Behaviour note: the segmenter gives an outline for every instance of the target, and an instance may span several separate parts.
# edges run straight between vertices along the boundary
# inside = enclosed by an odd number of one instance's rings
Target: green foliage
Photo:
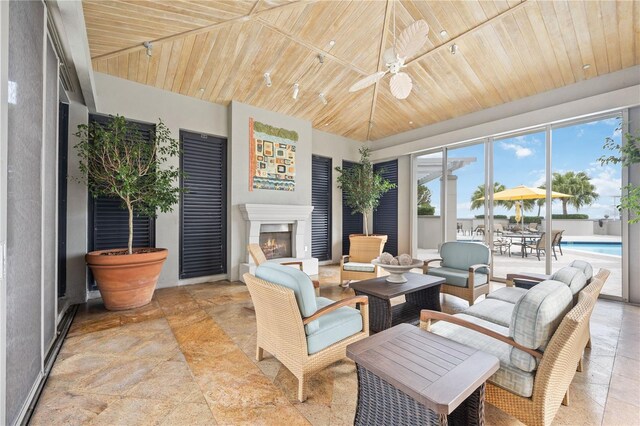
[[[603,148],[612,151],[616,151],[617,155],[602,156],[599,160],[602,165],[613,164],[620,164],[624,167],[629,167],[640,162],[640,135],[634,135],[630,133],[625,133],[625,143],[621,144],[616,143],[610,136],[606,138]],[[622,194],[620,203],[617,207],[628,211],[630,215],[629,222],[634,223],[640,222],[640,186],[631,183],[622,187]],[[616,129],[621,130],[621,122]]]
[[[507,219],[507,215],[494,215],[493,218],[496,219]],[[475,215],[475,218],[478,219],[484,219],[485,215]]]
[[[484,207],[484,200],[479,200],[485,196],[485,184],[480,184],[473,193],[471,197],[471,209],[479,209]],[[515,201],[498,200],[494,200],[494,206],[498,206],[503,207],[507,209],[511,209],[515,206]],[[529,211],[533,210],[536,200],[522,200],[523,205],[522,207],[524,211]],[[498,182],[494,182],[494,194],[498,192],[503,191],[506,189],[505,185],[501,184]]]
[[[569,171],[565,173],[553,173],[552,186],[553,191],[570,195],[573,197],[560,199],[562,203],[564,216],[568,214],[567,207],[569,205],[575,207],[577,211],[583,207],[593,204],[599,197],[595,187],[590,181],[590,177],[586,173]]]
[[[431,195],[432,195],[430,190],[427,186],[423,185],[418,185],[417,188],[417,205],[419,206],[424,204],[429,205],[430,205],[431,199]]]
[[[516,222],[515,217],[516,216],[510,216],[509,219],[509,223],[519,223],[523,222],[524,224],[528,224],[533,223],[540,224],[543,218],[538,216],[524,216],[521,220],[520,222]]]
[[[285,139],[291,140],[297,142],[299,138],[298,132],[275,127],[259,122],[255,121],[254,126],[255,131],[256,131]]]
[[[397,186],[383,177],[380,172],[374,170],[369,158],[370,154],[370,149],[364,146],[360,148],[361,159],[359,163],[347,168],[336,167],[335,170],[341,174],[338,177],[338,187],[342,190],[345,195],[345,204],[351,208],[354,213],[362,213],[364,217],[365,234],[368,235],[367,215],[376,209],[383,194]]]
[[[418,206],[418,216],[430,216],[434,215],[435,211],[435,207],[428,204],[423,204]]]
[[[129,210],[129,238],[128,251],[132,254],[133,224],[133,213],[155,217],[159,211],[164,213],[170,211],[179,200],[181,189],[173,185],[182,174],[177,168],[164,164],[172,157],[179,156],[179,142],[172,138],[169,130],[163,122],[159,121],[149,141],[142,137],[137,125],[126,121],[124,117],[118,115],[113,117],[107,125],[102,125],[92,121],[89,125],[79,125],[76,135],[79,139],[76,148],[80,162],[80,170],[83,177],[82,181],[87,184],[89,191],[93,197],[104,196],[118,198],[122,201],[122,205]]]
[[[589,219],[589,215],[585,214],[552,214],[552,219]]]

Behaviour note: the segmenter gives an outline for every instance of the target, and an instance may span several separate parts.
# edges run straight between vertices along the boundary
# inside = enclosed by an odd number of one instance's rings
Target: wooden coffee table
[[[418,425],[441,424],[484,425],[484,404],[485,382],[499,367],[499,361],[497,357],[466,346],[408,324],[401,324],[347,346],[347,356],[356,362],[358,377],[358,400],[354,425]]]
[[[401,323],[419,324],[420,310],[425,309],[441,311],[440,300],[440,286],[445,283],[445,279],[428,275],[413,273],[406,273],[405,277],[409,280],[405,283],[388,283],[385,276],[356,282],[350,284],[356,295],[366,295],[369,299],[370,332],[379,332]],[[390,299],[405,295],[406,302],[392,306]]]

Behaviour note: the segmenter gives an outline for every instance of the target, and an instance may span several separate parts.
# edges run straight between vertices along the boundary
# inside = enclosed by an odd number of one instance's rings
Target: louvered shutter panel
[[[226,140],[211,136],[181,132],[182,142],[181,169],[185,174],[180,185],[187,190],[181,195],[180,278],[189,278],[226,273],[226,188],[227,184],[226,173]]]
[[[345,204],[346,197],[343,191],[342,196],[342,241],[343,255],[349,255],[350,244],[349,235],[352,234],[362,234],[363,230],[363,217],[361,213],[352,214],[352,209]],[[355,162],[343,161],[342,166],[344,170],[356,164]]]
[[[312,159],[312,204],[314,208],[312,214],[312,256],[321,261],[332,259],[331,248],[331,202],[332,192],[331,188],[332,170],[332,159],[313,155]]]
[[[387,235],[388,237],[384,250],[395,256],[398,256],[398,192],[397,188],[398,180],[398,164],[397,160],[374,164],[374,170],[380,172],[382,176],[392,183],[396,184],[396,188],[390,190],[382,196],[378,207],[373,215],[373,233]]]
[[[123,207],[120,199],[105,197],[94,198],[90,196],[89,206],[90,210],[89,215],[90,220],[89,227],[89,251],[123,248],[128,247],[128,211]],[[145,216],[134,216],[134,230],[133,247],[155,247],[155,219]],[[149,141],[156,126],[150,124],[136,123],[141,136]],[[95,115],[90,115],[89,120],[104,124],[108,124],[110,117]],[[93,290],[97,289],[93,276],[89,272],[89,288]]]

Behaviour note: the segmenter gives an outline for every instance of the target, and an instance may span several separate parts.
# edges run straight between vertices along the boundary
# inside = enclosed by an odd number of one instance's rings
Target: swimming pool
[[[564,242],[564,240],[561,244],[563,248],[579,251],[620,256],[622,255],[622,244],[619,242]]]

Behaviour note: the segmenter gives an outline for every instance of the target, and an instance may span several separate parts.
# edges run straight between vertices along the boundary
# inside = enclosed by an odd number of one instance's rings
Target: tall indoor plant
[[[171,137],[170,131],[162,121],[156,125],[149,138],[144,138],[134,123],[128,122],[123,116],[113,116],[106,125],[94,121],[87,125],[79,125],[76,135],[79,139],[76,149],[80,160],[80,171],[92,197],[110,197],[119,199],[128,212],[128,247],[91,252],[86,255],[87,263],[91,269],[107,309],[120,310],[142,306],[150,302],[163,264],[169,251],[163,248],[133,248],[133,217],[139,214],[155,217],[158,211],[167,213],[178,202],[180,190],[175,183],[180,174],[179,169],[165,164],[169,158],[179,155],[179,142]]]
[[[346,168],[336,167],[336,171],[340,173],[338,177],[338,187],[342,190],[345,195],[345,204],[353,210],[352,214],[359,213],[363,214],[365,236],[369,235],[367,216],[377,208],[383,194],[397,186],[384,178],[381,173],[374,170],[369,158],[370,156],[370,150],[367,146],[362,146],[359,151],[361,156],[360,162],[350,167]]]

